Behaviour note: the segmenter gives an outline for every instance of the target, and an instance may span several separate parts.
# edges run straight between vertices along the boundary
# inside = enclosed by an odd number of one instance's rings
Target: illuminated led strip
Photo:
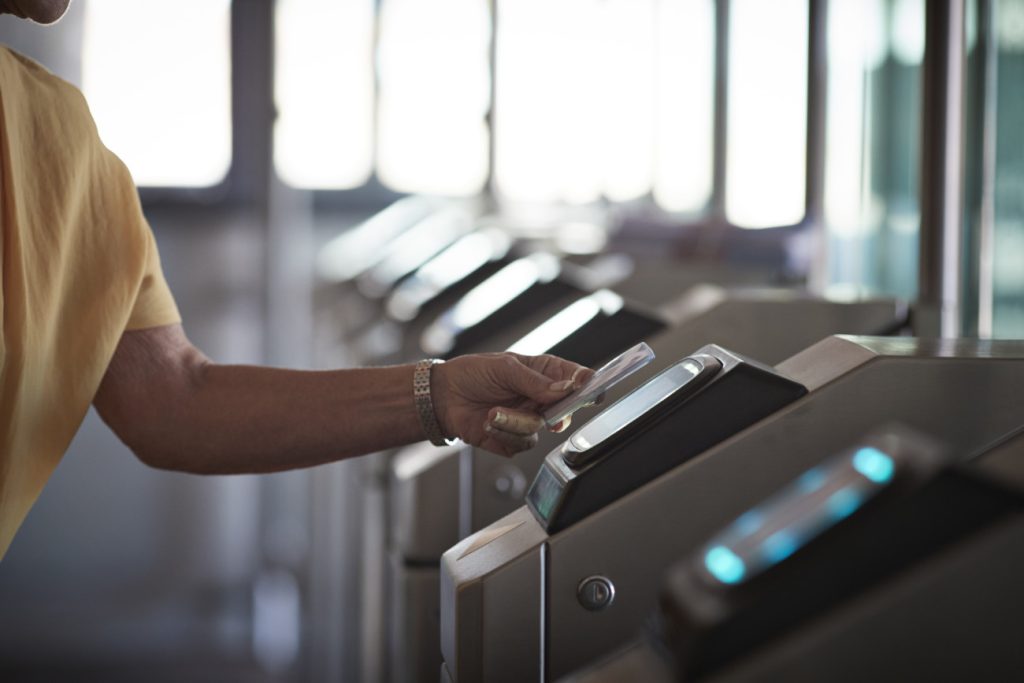
[[[623,307],[623,298],[608,290],[602,290],[581,299],[566,307],[509,347],[508,351],[529,355],[537,355],[544,354],[602,313],[607,316],[612,315]]]
[[[557,276],[561,269],[558,260],[550,254],[536,254],[517,260],[503,268],[466,294],[460,302],[446,312],[424,331],[421,344],[431,354],[446,354],[454,344],[455,337],[463,331],[483,321],[535,284],[548,281]]]
[[[700,554],[702,567],[713,579],[722,584],[732,585],[746,581],[791,556],[810,541],[855,512],[867,501],[884,489],[894,478],[898,463],[892,455],[872,446],[862,446],[809,470],[779,492],[742,515],[704,547]]]
[[[448,287],[462,280],[494,258],[499,258],[508,251],[510,240],[503,232],[493,230],[472,233],[461,238],[422,266],[417,272],[397,287],[387,304],[388,314],[399,320],[410,320],[416,316],[422,306]]]

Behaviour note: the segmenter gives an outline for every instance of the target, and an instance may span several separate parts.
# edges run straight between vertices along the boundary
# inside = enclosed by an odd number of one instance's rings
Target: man
[[[177,308],[161,272],[155,244],[126,167],[101,144],[82,94],[28,59],[0,47],[0,321],[0,557],[66,449],[92,402],[103,419],[142,461],[155,467],[201,473],[269,472],[309,466],[428,439],[438,443],[452,436],[507,456],[533,446],[544,423],[537,409],[561,398],[586,379],[590,371],[560,358],[493,354],[464,356],[443,364],[315,372],[214,364],[190,343],[181,326]],[[66,12],[69,0],[0,0],[0,11],[48,24]]]

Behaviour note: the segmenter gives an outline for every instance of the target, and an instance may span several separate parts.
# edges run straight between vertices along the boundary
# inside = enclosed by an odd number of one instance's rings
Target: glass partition
[[[924,0],[832,0],[828,5],[824,214],[827,258],[825,279],[828,293],[843,295],[887,294],[913,299],[917,290],[917,250],[919,223],[919,175],[922,59],[924,51]]]
[[[993,336],[1005,338],[1024,338],[1024,0],[997,0],[995,4],[996,47],[995,146],[993,280]]]

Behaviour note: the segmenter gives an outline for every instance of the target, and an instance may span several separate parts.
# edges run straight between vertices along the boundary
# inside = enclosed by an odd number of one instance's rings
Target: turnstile
[[[654,288],[644,293],[648,300],[662,304],[672,293],[703,279],[747,280],[766,276],[761,272],[732,268],[713,269],[696,265],[672,269],[666,263],[632,272],[603,265],[601,259],[587,261],[587,265],[557,263],[556,288],[536,268],[554,262],[549,254],[534,254],[506,267],[474,288],[435,324],[467,323],[467,313],[477,311],[468,320],[478,319],[485,329],[469,335],[478,346],[465,346],[465,352],[501,349],[510,344],[521,353],[554,352],[587,365],[595,365],[633,343],[656,333],[666,325],[662,315],[607,290],[589,291],[588,287],[625,277],[616,284],[627,291]],[[440,662],[439,641],[438,564],[442,553],[458,539],[459,524],[445,524],[448,514],[459,515],[458,493],[435,494],[458,487],[458,459],[450,450],[440,454],[429,447],[413,447],[402,452],[393,463],[387,518],[390,573],[386,600],[378,583],[383,572],[368,568],[363,592],[381,597],[374,604],[391,603],[386,612],[395,616],[387,626],[392,680],[419,680],[432,677]],[[499,462],[494,483],[511,508],[518,504],[528,483],[521,471],[507,461],[504,476]],[[553,291],[566,294],[551,301]],[[480,302],[490,302],[485,311],[479,308]]]
[[[403,680],[422,678],[439,665],[439,560],[444,551],[469,534],[518,508],[546,453],[566,439],[568,435],[544,433],[538,447],[509,459],[473,448],[439,450],[421,446],[399,454],[392,471],[392,614],[404,621],[392,631],[405,639],[392,642],[392,661],[418,674]],[[840,331],[881,334],[895,331],[906,323],[906,307],[897,301],[882,299],[852,303],[828,301],[789,289],[730,289],[700,284],[661,309],[658,316],[668,318],[676,325],[646,338],[659,355],[645,373],[616,387],[606,400],[611,403],[652,373],[667,368],[674,359],[710,339],[723,339],[723,345],[775,363],[825,337]],[[621,332],[644,331],[630,318],[610,316],[607,312],[621,309],[621,299],[598,293],[575,302],[514,344],[512,348],[531,355],[551,351],[591,366],[645,336],[622,337]],[[616,338],[604,331],[613,325],[621,327]]]
[[[835,681],[978,680],[1018,680],[1024,673],[1024,655],[1019,646],[1024,634],[1018,613],[1024,594],[1019,577],[1024,567],[1024,437],[1015,437],[961,466],[942,469],[941,447],[891,427],[855,445],[828,465],[817,465],[765,502],[745,512],[670,572],[650,639],[636,643],[610,659],[564,680],[578,683],[698,681],[823,680]]]
[[[411,681],[435,677],[440,662],[439,635],[439,565],[441,554],[459,539],[459,456],[465,445],[439,448],[425,443],[401,450],[391,464],[389,558],[390,578],[389,643],[392,680]],[[657,315],[625,302],[613,292],[602,290],[578,300],[553,316],[554,328],[545,323],[532,333],[549,340],[558,352],[588,365],[599,363],[604,357],[664,328],[665,322]],[[506,479],[495,484],[507,487],[503,494],[513,500],[521,500],[527,484],[521,473],[510,464]]]
[[[905,304],[892,299],[878,299],[847,303],[827,300],[794,290],[758,288],[732,289],[700,284],[658,311],[670,323],[667,329],[645,339],[656,353],[656,358],[643,372],[614,388],[605,399],[606,405],[636,388],[649,375],[666,368],[683,354],[710,341],[737,352],[774,365],[826,337],[836,334],[887,335],[896,333],[906,325],[908,317]],[[526,485],[535,475],[548,452],[567,438],[568,434],[543,434],[537,447],[510,460],[478,449],[466,449],[461,456],[459,480],[461,484],[459,499],[460,539],[514,510],[521,504]],[[417,494],[424,499],[440,500],[449,498],[438,492]],[[523,348],[523,353],[545,353],[543,346]],[[591,337],[591,330],[584,330],[580,336]],[[577,360],[570,351],[569,358],[587,364],[586,360]],[[602,338],[593,334],[595,346]]]
[[[564,527],[524,507],[455,545],[442,559],[442,649],[448,676],[457,681],[556,679],[629,642],[655,604],[663,573],[676,561],[691,554],[719,528],[826,456],[843,448],[877,425],[894,419],[937,437],[956,453],[969,454],[1000,439],[1021,424],[1017,397],[1024,378],[1024,342],[831,337],[777,366],[781,374],[805,386],[811,393],[653,480],[637,485],[628,493]],[[647,457],[663,461],[660,451],[687,448],[688,437],[622,451],[621,457],[641,465]],[[553,489],[557,498],[572,487],[546,486],[541,474],[534,483],[532,509],[540,513],[550,506],[544,493]],[[557,450],[549,455],[544,468],[554,469],[556,483],[565,484]],[[704,428],[718,429],[729,408],[692,429],[695,436]],[[737,408],[748,399],[735,397]]]

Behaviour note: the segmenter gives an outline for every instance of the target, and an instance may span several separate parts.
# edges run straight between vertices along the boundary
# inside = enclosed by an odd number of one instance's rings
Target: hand
[[[545,425],[540,411],[582,386],[592,376],[593,370],[552,355],[528,356],[510,353],[462,355],[432,369],[432,390],[434,407],[440,425],[447,437],[457,437],[470,444],[506,456],[531,448],[538,442],[537,434]],[[568,418],[551,431],[565,430],[569,423]]]

